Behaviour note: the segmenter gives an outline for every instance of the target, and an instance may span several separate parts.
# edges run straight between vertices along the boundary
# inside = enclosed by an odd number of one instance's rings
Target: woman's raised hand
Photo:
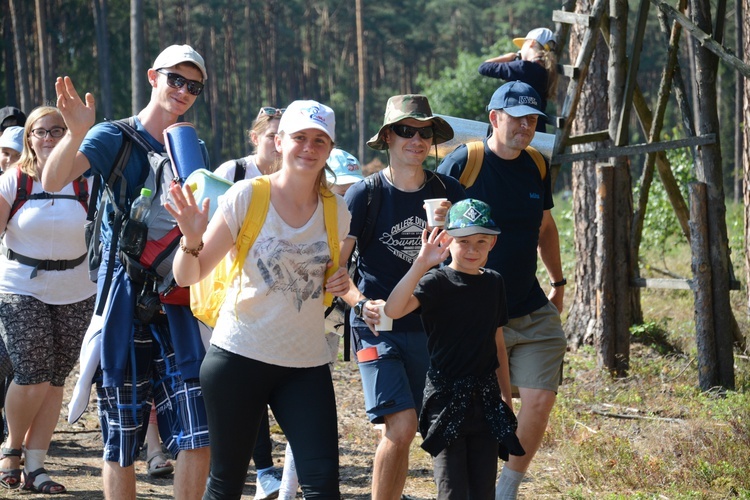
[[[89,93],[85,93],[85,103],[83,102],[75,88],[69,76],[56,78],[55,87],[57,98],[57,106],[62,115],[67,127],[72,135],[77,136],[84,136],[90,128],[94,125],[96,118],[95,100],[93,95]]]
[[[172,201],[165,204],[165,208],[175,219],[185,239],[185,243],[187,247],[192,248],[197,247],[200,243],[207,226],[210,200],[207,197],[199,207],[193,195],[191,188],[187,185],[183,187],[178,184],[175,184],[169,188]]]

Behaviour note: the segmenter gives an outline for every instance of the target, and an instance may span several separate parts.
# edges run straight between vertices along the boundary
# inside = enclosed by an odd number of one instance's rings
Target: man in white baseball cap
[[[203,79],[207,81],[208,77],[203,57],[189,45],[172,45],[163,50],[155,59],[152,67],[155,69],[168,68],[179,65],[183,63],[192,63],[201,71]]]
[[[104,497],[109,498],[136,498],[136,477],[134,463],[143,445],[152,399],[157,406],[160,431],[171,454],[176,457],[173,497],[183,500],[200,499],[205,491],[209,468],[209,458],[207,420],[198,371],[205,354],[197,323],[188,305],[161,304],[164,321],[146,324],[136,318],[136,296],[142,287],[130,278],[119,259],[115,259],[109,279],[113,281],[108,293],[100,286],[96,303],[105,303],[100,312],[104,320],[101,332],[101,362],[96,386],[99,416],[104,438],[103,471]],[[109,179],[125,137],[120,128],[111,122],[95,123],[95,99],[90,93],[81,99],[70,78],[64,77],[56,80],[57,105],[69,129],[52,152],[50,167],[45,169],[42,180],[45,190],[56,192],[84,173],[100,176],[103,185]],[[189,45],[174,45],[163,49],[145,75],[151,88],[150,102],[138,114],[125,120],[156,152],[164,152],[164,130],[178,121],[192,106],[202,92],[207,75],[203,58]],[[151,168],[145,151],[134,143],[117,184],[128,188],[114,189],[114,202],[118,207],[129,206]],[[112,206],[104,208],[105,215],[101,228],[103,255],[108,256],[112,246],[119,244],[112,234],[122,208],[117,211]],[[200,147],[204,162],[208,164],[208,153],[202,141]],[[106,280],[101,272],[99,284]],[[112,255],[117,255],[117,248],[112,248]]]

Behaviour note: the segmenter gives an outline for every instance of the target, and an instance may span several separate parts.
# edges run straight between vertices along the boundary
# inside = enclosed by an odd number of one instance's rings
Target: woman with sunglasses
[[[18,163],[0,178],[0,233],[4,231],[0,259],[0,332],[10,355],[14,374],[4,402],[9,432],[0,454],[0,485],[11,490],[23,485],[23,489],[46,494],[58,494],[66,492],[65,486],[51,480],[44,467],[45,458],[60,413],[65,380],[76,363],[82,340],[94,306],[95,284],[88,279],[84,225],[86,218],[86,200],[81,200],[78,195],[89,188],[81,178],[67,185],[58,193],[44,193],[41,183],[41,176],[51,152],[66,132],[65,122],[55,107],[40,107],[31,112],[25,124],[23,152]],[[26,188],[26,176],[34,181],[25,202],[18,206],[19,197]],[[24,457],[23,482],[20,464],[22,453]]]
[[[506,81],[521,81],[531,86],[538,93],[542,100],[541,105],[542,110],[546,109],[548,100],[554,99],[557,88],[557,57],[555,52],[556,42],[554,33],[549,28],[535,28],[528,33],[525,38],[514,38],[513,42],[520,50],[488,59],[477,69],[481,75],[500,79]],[[545,132],[547,120],[545,116],[539,116],[536,127],[536,131]]]
[[[280,168],[280,155],[275,148],[274,140],[284,108],[261,107],[256,118],[248,132],[248,137],[253,151],[246,157],[234,160],[230,160],[222,164],[216,169],[215,174],[234,182],[244,179],[250,179],[262,175],[269,175]]]
[[[245,179],[250,179],[263,175],[268,175],[278,170],[281,165],[281,154],[276,150],[275,139],[281,117],[285,109],[272,107],[261,107],[248,133],[248,137],[254,151],[246,157],[225,162],[216,169],[215,174],[228,180],[235,182]],[[268,414],[266,411],[262,418],[253,455],[253,460],[256,470],[256,499],[261,500],[272,497],[278,493],[281,487],[282,470],[273,466],[272,447]]]
[[[314,101],[294,101],[280,119],[275,145],[282,156],[282,168],[266,178],[270,184],[270,206],[259,233],[250,249],[239,278],[230,285],[201,368],[200,378],[207,410],[211,452],[211,470],[204,499],[240,499],[261,418],[269,405],[293,448],[300,482],[306,499],[339,499],[338,444],[335,396],[329,367],[330,353],[324,336],[323,293],[339,296],[347,292],[349,279],[344,265],[325,280],[326,268],[332,265],[323,208],[323,198],[335,196],[327,189],[324,169],[335,139],[333,110]],[[254,193],[252,182],[239,182],[221,196],[215,216],[208,222],[208,201],[198,207],[191,192],[172,187],[174,206],[170,208],[184,236],[173,266],[176,281],[183,286],[199,282],[221,261],[235,244]],[[350,217],[343,199],[336,196],[337,237],[342,240],[347,234]]]

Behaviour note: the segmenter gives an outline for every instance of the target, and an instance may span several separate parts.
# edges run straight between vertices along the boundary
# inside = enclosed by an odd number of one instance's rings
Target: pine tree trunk
[[[742,162],[743,170],[743,198],[745,210],[744,224],[745,244],[745,268],[747,301],[747,314],[750,315],[750,78],[745,78],[743,88],[744,97],[742,114],[738,117],[738,122],[744,125]],[[741,53],[750,54],[750,19],[746,15],[743,21],[744,25],[742,42],[743,50]],[[750,0],[737,0],[744,2],[745,13],[750,13]]]
[[[97,59],[99,72],[100,90],[97,102],[97,107],[101,108],[104,118],[114,119],[111,86],[109,35],[107,20],[107,0],[93,0],[96,37]]]
[[[143,85],[146,69],[143,62],[144,58],[143,6],[142,0],[131,0],[130,24],[131,58],[131,110],[132,114],[136,114],[145,107],[146,103],[145,93]]]
[[[18,79],[18,86],[20,89],[20,109],[26,113],[30,112],[33,105],[31,98],[31,81],[28,66],[27,53],[23,25],[23,3],[19,0],[10,0],[9,4],[13,30],[16,64]]]
[[[596,207],[596,172],[594,160],[573,162],[572,170],[573,206],[575,233],[574,240],[576,260],[575,267],[575,291],[565,326],[569,344],[575,348],[584,344],[593,345],[596,324],[596,268],[595,259],[597,244]],[[597,45],[592,58],[583,88],[576,115],[571,131],[572,136],[590,132],[605,130],[608,126],[607,104],[608,100],[607,87],[607,47],[602,37],[598,35]],[[571,32],[570,43],[571,59],[576,60],[583,37],[585,28],[581,26],[574,26]],[[594,2],[578,1],[576,8],[577,13],[585,14],[591,11]],[[574,152],[594,149],[597,144],[589,144],[574,147]]]

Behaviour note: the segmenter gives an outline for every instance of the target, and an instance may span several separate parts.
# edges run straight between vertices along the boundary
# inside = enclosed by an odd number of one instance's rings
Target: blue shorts
[[[123,468],[132,465],[139,454],[145,438],[152,400],[157,408],[157,421],[162,441],[174,457],[181,451],[208,447],[208,429],[205,410],[199,381],[195,379],[183,381],[176,367],[173,348],[168,334],[153,336],[150,328],[135,327],[131,355],[135,356],[135,377],[132,373],[132,360],[128,359],[124,387],[101,387],[100,369],[97,385],[98,409],[104,444],[104,460],[119,463]]]
[[[352,327],[352,332],[355,336],[358,363],[362,381],[366,410],[369,420],[373,423],[384,423],[384,416],[413,408],[418,416],[421,409],[426,376],[429,365],[426,334],[422,331],[402,332],[381,331],[377,337],[368,328]]]

